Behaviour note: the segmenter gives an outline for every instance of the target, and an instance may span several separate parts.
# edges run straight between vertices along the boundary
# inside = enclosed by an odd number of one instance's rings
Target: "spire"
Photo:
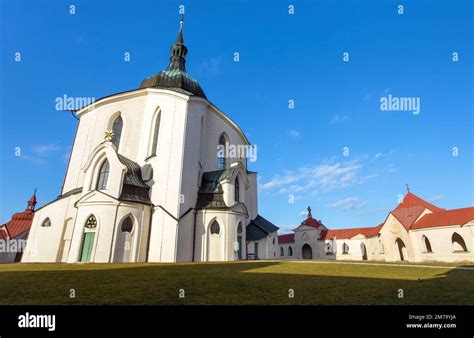
[[[308,217],[306,218],[312,218],[312,214],[311,213],[312,210],[309,205],[307,209],[308,211]]]
[[[36,194],[37,189],[35,188],[34,192],[30,199],[28,200],[27,205],[27,210],[35,211],[34,210],[37,203]]]
[[[176,44],[184,44],[183,34],[182,29],[183,31],[184,20],[184,16],[183,14],[181,15],[180,28],[179,33],[176,42]]]
[[[175,44],[171,46],[171,53],[170,62],[166,70],[177,70],[186,71],[185,66],[187,50],[186,46],[184,44],[183,31],[184,19],[184,15],[182,15],[180,23],[180,28],[177,39]]]

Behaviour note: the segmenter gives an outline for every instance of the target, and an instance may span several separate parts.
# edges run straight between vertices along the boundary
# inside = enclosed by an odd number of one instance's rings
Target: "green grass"
[[[381,266],[345,264],[321,264],[309,262],[259,261],[255,262],[161,264],[17,264],[0,265],[0,304],[176,304],[326,304],[330,305],[363,304],[474,304],[474,270],[460,270],[452,268],[426,268],[414,266]],[[178,297],[179,288],[186,290],[184,299]],[[69,298],[70,288],[76,291],[76,299]],[[288,298],[288,289],[294,289],[295,298]],[[404,289],[404,298],[398,298],[398,289]]]

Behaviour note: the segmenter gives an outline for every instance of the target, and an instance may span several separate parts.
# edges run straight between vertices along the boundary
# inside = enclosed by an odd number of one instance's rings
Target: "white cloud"
[[[58,151],[62,149],[61,146],[60,146],[56,144],[48,144],[44,145],[39,145],[34,147],[33,150],[37,155],[42,156],[46,156],[53,152],[54,152]]]
[[[302,133],[300,131],[292,129],[292,130],[287,131],[288,135],[294,138],[297,138],[298,139],[302,137]]]
[[[197,73],[202,74],[206,73],[207,74],[216,74],[220,73],[223,57],[224,56],[221,55],[213,57],[212,58],[201,63],[197,68]]]
[[[279,228],[278,233],[279,235],[293,233],[292,230],[296,228],[297,227],[293,225],[288,226],[284,225],[277,225]]]
[[[308,210],[304,209],[306,210],[301,211],[299,214],[299,216],[306,217],[308,214]]]
[[[39,157],[27,155],[23,155],[19,156],[20,159],[25,160],[38,164],[43,164],[48,163],[45,160]]]
[[[331,123],[332,125],[339,124],[343,123],[349,120],[349,119],[348,115],[336,114],[338,115],[333,116],[331,120]]]
[[[269,181],[258,186],[262,191],[277,191],[278,193],[313,192],[321,192],[342,188],[361,183],[368,179],[375,177],[376,175],[360,176],[359,172],[362,166],[355,161],[347,161],[349,162],[326,163],[315,165],[309,165],[301,167],[295,170],[287,170],[280,174],[276,175]]]
[[[342,199],[333,203],[329,204],[328,207],[333,208],[339,208],[343,210],[351,210],[358,209],[366,205],[367,204],[365,201],[361,201],[358,197],[347,197],[349,198]]]
[[[445,196],[443,195],[438,195],[433,197],[427,200],[430,202],[434,202],[444,200]]]

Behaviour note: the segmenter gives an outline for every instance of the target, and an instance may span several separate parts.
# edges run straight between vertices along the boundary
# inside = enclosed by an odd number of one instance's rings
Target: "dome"
[[[199,97],[206,98],[206,96],[197,80],[191,77],[186,71],[182,71],[178,69],[168,69],[143,80],[141,84],[140,83],[140,88],[164,88],[172,90],[186,94],[191,94]]]
[[[206,96],[203,91],[197,80],[191,77],[186,71],[185,65],[186,59],[187,49],[184,44],[183,33],[183,18],[180,23],[180,29],[176,43],[171,46],[171,53],[170,62],[167,69],[147,78],[140,83],[140,88],[163,88],[172,90],[183,93],[188,95],[191,94],[199,97],[206,98]]]

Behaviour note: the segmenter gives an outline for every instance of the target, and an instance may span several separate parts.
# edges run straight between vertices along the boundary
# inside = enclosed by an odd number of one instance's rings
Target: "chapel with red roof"
[[[365,260],[384,261],[437,262],[474,262],[473,248],[474,242],[474,207],[469,207],[449,210],[441,208],[430,203],[414,194],[407,189],[407,193],[396,207],[388,213],[384,221],[376,226],[358,228],[328,229],[323,223],[312,216],[311,208],[308,206],[308,216],[292,233],[278,236],[279,252],[280,258],[295,259]]]
[[[20,262],[25,247],[29,232],[33,219],[37,202],[36,190],[27,202],[27,206],[24,211],[13,214],[11,220],[4,224],[0,225],[0,263]]]

